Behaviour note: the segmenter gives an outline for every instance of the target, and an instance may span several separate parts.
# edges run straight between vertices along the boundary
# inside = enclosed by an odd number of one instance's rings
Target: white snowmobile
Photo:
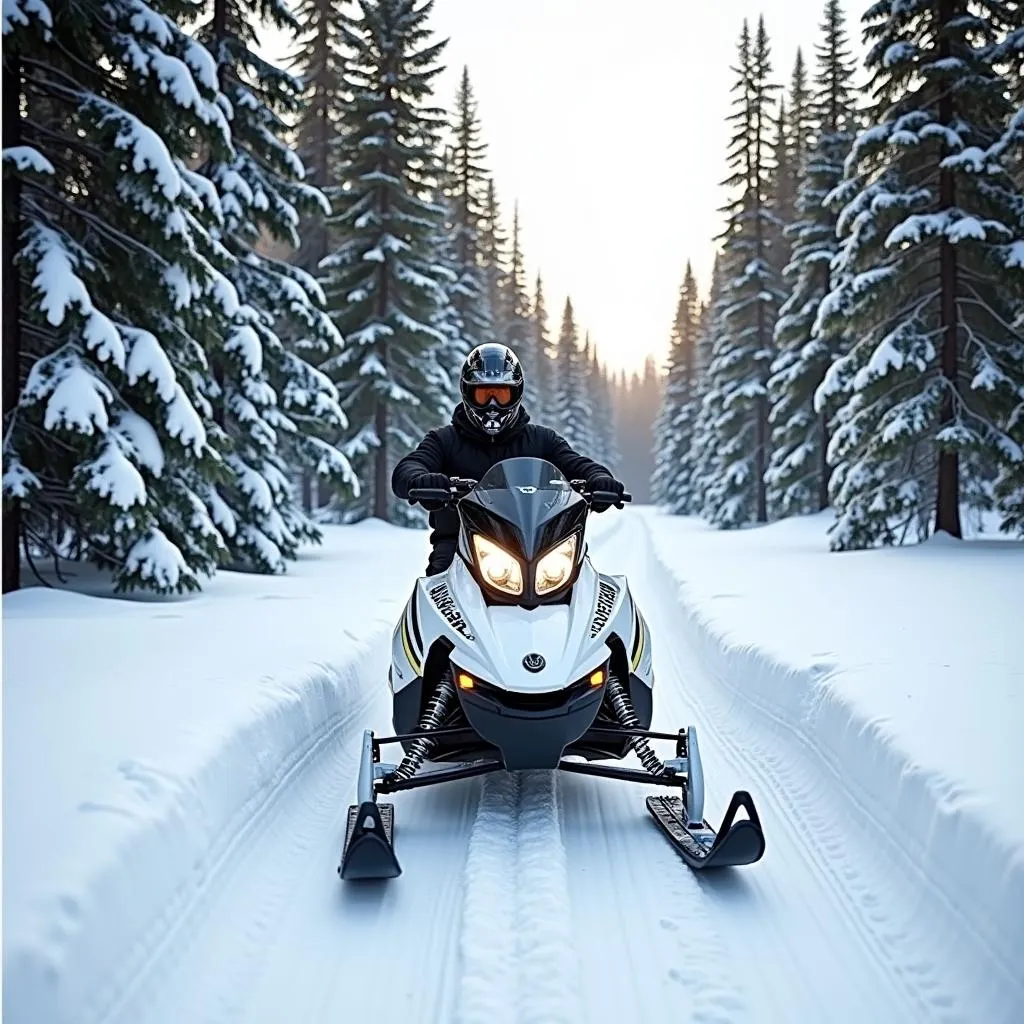
[[[584,547],[584,527],[592,501],[621,507],[631,496],[588,491],[585,481],[568,481],[550,462],[520,457],[496,464],[479,482],[457,478],[449,491],[413,490],[409,501],[441,501],[457,506],[461,522],[458,555],[446,573],[419,579],[394,634],[390,674],[396,735],[381,739],[365,731],[355,803],[350,809],[339,875],[344,879],[382,879],[401,874],[393,846],[394,805],[376,802],[379,795],[500,771],[555,769],[675,788],[681,796],[648,796],[647,809],[688,865],[695,869],[752,863],[763,855],[765,844],[756,809],[748,792],[736,792],[717,833],[703,818],[704,785],[695,727],[672,734],[649,731],[654,700],[650,633],[623,578],[597,573]],[[405,755],[398,765],[380,762],[381,747],[399,743]],[[675,741],[675,756],[662,762],[655,754],[649,740]],[[632,749],[639,758],[640,768],[598,763],[623,760]]]

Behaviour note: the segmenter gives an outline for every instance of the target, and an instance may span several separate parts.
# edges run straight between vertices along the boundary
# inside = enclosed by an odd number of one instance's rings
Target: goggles
[[[471,400],[475,406],[484,407],[493,397],[500,406],[509,406],[513,400],[513,390],[511,386],[496,385],[475,385],[471,391]]]

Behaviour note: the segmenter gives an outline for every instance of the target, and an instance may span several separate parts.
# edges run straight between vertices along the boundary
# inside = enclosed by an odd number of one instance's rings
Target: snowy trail
[[[734,698],[740,680],[717,677],[690,646],[671,585],[654,557],[642,517],[627,515],[600,525],[593,554],[604,571],[626,573],[655,634],[656,726],[673,730],[692,720],[699,726],[708,787],[707,817],[718,820],[733,789],[749,787],[758,801],[769,844],[764,860],[745,870],[701,878],[688,871],[658,833],[643,808],[644,786],[536,772],[474,780],[395,797],[397,848],[404,874],[391,884],[342,886],[335,874],[362,727],[390,730],[384,643],[375,657],[380,668],[355,685],[345,716],[329,725],[283,777],[213,874],[202,897],[178,916],[166,938],[99,1019],[104,1024],[164,1024],[190,1019],[214,1024],[373,1019],[375,1023],[570,1024],[597,1019],[712,1022],[855,1021],[1002,1021],[1006,1003],[987,1003],[978,959],[963,958],[954,917],[898,836],[878,836],[857,798],[783,722]],[[995,950],[988,971],[1007,971],[1006,959]]]

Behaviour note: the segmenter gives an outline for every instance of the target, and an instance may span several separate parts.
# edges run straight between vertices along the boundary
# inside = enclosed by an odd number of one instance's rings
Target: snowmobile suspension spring
[[[609,674],[607,690],[612,707],[620,723],[630,729],[640,729],[640,724],[630,698],[619,680],[613,675]],[[658,776],[666,774],[666,767],[654,753],[645,737],[638,736],[631,739],[630,745],[637,754],[644,768],[652,774]]]
[[[418,726],[418,731],[426,731],[438,728],[442,725],[455,696],[455,692],[450,675],[446,674],[440,681],[436,689],[429,699]],[[412,777],[437,744],[437,739],[425,737],[411,741],[409,749],[393,776],[397,780],[404,780]]]

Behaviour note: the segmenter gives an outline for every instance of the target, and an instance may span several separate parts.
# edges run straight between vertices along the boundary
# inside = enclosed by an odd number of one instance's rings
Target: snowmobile
[[[704,782],[696,730],[692,725],[675,734],[652,731],[653,677],[650,633],[623,577],[600,574],[590,563],[583,537],[592,503],[623,508],[630,495],[591,491],[585,481],[568,481],[554,465],[537,458],[513,458],[494,465],[481,480],[454,479],[450,490],[422,489],[410,491],[409,500],[457,507],[460,523],[457,557],[445,573],[419,579],[394,632],[389,678],[396,735],[381,738],[366,730],[362,743],[355,804],[350,807],[339,873],[346,880],[392,878],[401,873],[394,849],[394,804],[378,802],[378,796],[501,771],[552,769],[665,787],[679,793],[648,797],[646,803],[657,825],[689,866],[697,870],[756,862],[766,845],[753,799],[746,791],[736,792],[717,832],[704,818]],[[398,764],[381,762],[381,750],[388,745],[400,746],[404,755]],[[675,756],[661,761],[650,741],[673,741]],[[622,762],[632,751],[640,767],[605,762]]]

